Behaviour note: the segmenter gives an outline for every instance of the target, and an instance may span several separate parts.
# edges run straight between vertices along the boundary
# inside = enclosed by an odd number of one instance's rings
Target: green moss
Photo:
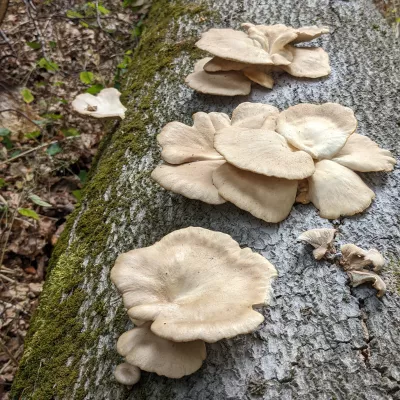
[[[199,58],[199,52],[193,47],[197,38],[189,37],[182,41],[174,41],[179,27],[178,20],[184,18],[196,18],[199,23],[216,17],[204,5],[186,4],[180,1],[157,0],[150,11],[148,26],[134,55],[134,61],[128,74],[122,101],[129,102],[130,106],[125,120],[117,126],[115,122],[108,123],[109,133],[102,142],[90,172],[89,181],[83,190],[83,199],[67,222],[66,228],[57,245],[50,262],[47,279],[38,309],[33,318],[25,344],[25,351],[12,390],[12,399],[37,400],[63,398],[75,388],[74,400],[84,399],[87,390],[78,384],[79,366],[82,358],[98,345],[100,336],[109,334],[108,324],[95,322],[104,320],[108,313],[108,305],[98,285],[102,266],[95,262],[96,256],[107,251],[107,243],[113,224],[118,226],[120,216],[118,211],[127,209],[133,200],[140,202],[140,209],[146,211],[146,218],[157,222],[158,214],[152,203],[152,195],[156,188],[149,178],[149,172],[132,172],[132,177],[138,190],[132,193],[129,184],[116,188],[116,184],[126,161],[126,153],[141,159],[155,143],[154,138],[148,136],[148,127],[161,128],[153,111],[158,102],[156,98],[160,80],[157,76],[168,77],[168,81],[183,80],[183,76],[174,76],[170,67],[174,59],[184,51],[192,58]],[[93,380],[98,363],[102,361],[93,357],[85,366],[85,375],[90,379],[89,386],[96,384]],[[121,332],[126,326],[127,319],[121,303],[112,325]],[[102,357],[108,362],[117,363],[120,356],[112,349],[105,349]],[[85,279],[95,286],[89,293],[84,290]],[[82,316],[78,316],[84,305],[85,324]],[[103,198],[107,191],[107,201]],[[139,389],[138,398],[142,397]]]

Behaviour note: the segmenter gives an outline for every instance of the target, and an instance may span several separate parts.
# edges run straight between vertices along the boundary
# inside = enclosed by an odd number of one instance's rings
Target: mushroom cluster
[[[385,264],[385,260],[377,249],[365,250],[353,244],[345,244],[341,246],[340,253],[336,253],[333,243],[337,230],[324,228],[320,229],[312,229],[302,233],[297,240],[305,241],[314,247],[313,254],[315,259],[320,260],[324,258],[330,260],[337,260],[339,265],[346,271],[350,279],[350,283],[354,288],[364,283],[372,282],[372,286],[377,290],[377,297],[382,297],[386,292],[386,285],[380,276],[378,275],[382,270]]]
[[[227,96],[245,95],[250,94],[252,82],[256,83],[264,87],[272,89],[274,82],[270,72],[277,71],[284,71],[295,77],[316,78],[330,75],[329,56],[321,47],[295,47],[296,43],[307,42],[329,32],[328,28],[315,26],[303,27],[297,29],[280,24],[268,26],[246,23],[242,25],[246,32],[229,29],[211,29],[203,34],[200,40],[196,43],[197,47],[210,53],[214,56],[205,58],[196,63],[193,73],[187,76],[186,83],[195,90],[202,93]]]
[[[107,88],[100,91],[97,96],[87,93],[82,93],[75,98],[71,104],[73,109],[77,112],[83,115],[91,116],[95,118],[109,118],[118,117],[124,120],[125,116],[126,107],[124,107],[120,101],[121,92],[114,88]]]
[[[120,255],[111,271],[111,279],[122,295],[123,301],[129,316],[137,327],[122,334],[117,342],[117,350],[127,361],[118,366],[115,372],[115,377],[120,383],[132,385],[140,379],[140,369],[172,378],[179,378],[193,373],[199,369],[206,356],[205,342],[211,343],[254,331],[264,320],[263,316],[253,308],[268,304],[271,292],[271,283],[277,273],[273,265],[260,255],[252,252],[248,247],[243,249],[229,235],[196,227],[191,227],[172,232],[153,245],[145,248],[136,249]]]
[[[392,171],[395,161],[389,151],[379,148],[377,144],[365,136],[355,133],[357,121],[351,109],[335,103],[326,103],[321,105],[299,104],[281,112],[271,105],[245,102],[239,105],[233,112],[231,120],[226,114],[214,112],[209,113],[199,112],[193,115],[194,125],[190,127],[176,121],[167,124],[156,138],[163,149],[161,155],[165,163],[157,167],[152,173],[152,178],[165,188],[179,194],[211,204],[221,204],[228,201],[267,222],[280,222],[288,216],[295,201],[305,204],[311,202],[320,210],[321,217],[331,219],[360,213],[368,207],[374,197],[374,193],[354,171]]]

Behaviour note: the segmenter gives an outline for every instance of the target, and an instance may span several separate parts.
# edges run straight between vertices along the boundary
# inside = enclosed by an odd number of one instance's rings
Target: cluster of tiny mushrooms
[[[273,105],[243,102],[233,111],[232,116],[217,112],[193,114],[193,127],[174,121],[167,124],[157,137],[164,163],[152,172],[151,177],[164,188],[187,197],[216,205],[229,201],[238,207],[267,222],[276,223],[286,218],[295,202],[306,204],[312,202],[323,218],[334,219],[363,212],[371,203],[375,194],[361,179],[357,172],[392,171],[396,162],[389,151],[382,149],[367,137],[356,133],[357,121],[352,110],[337,103],[295,105],[281,112]],[[200,228],[191,227],[170,233],[152,246],[136,249],[120,255],[111,271],[111,279],[121,293],[129,317],[136,327],[122,334],[117,342],[117,352],[127,360],[116,368],[115,377],[121,383],[133,386],[140,378],[140,369],[172,378],[177,378],[197,372],[206,356],[205,342],[210,343],[254,331],[263,321],[263,316],[253,308],[268,304],[271,294],[271,282],[277,274],[275,267],[263,257],[247,248],[242,249],[229,235]],[[274,87],[271,73],[280,70],[297,77],[317,78],[330,74],[329,57],[323,49],[316,47],[295,47],[296,43],[309,41],[329,32],[327,28],[314,26],[295,29],[281,25],[264,26],[247,23],[242,25],[246,32],[229,29],[209,29],[195,45],[212,54],[213,58],[204,58],[195,65],[195,71],[186,78],[186,84],[202,93],[230,96],[250,94],[252,81],[267,88]],[[371,281],[380,298],[387,289],[379,274],[386,262],[376,249],[364,250],[353,244],[344,244],[337,254],[333,245],[336,229],[313,229],[303,233],[298,239],[313,245],[315,259],[333,261],[347,271],[352,287]],[[118,90],[108,87],[95,96],[87,93],[79,95],[71,104],[76,112],[98,118],[125,117],[126,108],[121,104]]]

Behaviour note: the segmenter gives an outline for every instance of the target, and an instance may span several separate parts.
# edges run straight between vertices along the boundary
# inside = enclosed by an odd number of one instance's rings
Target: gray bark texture
[[[155,118],[145,122],[147,150],[138,153],[128,150],[123,152],[121,169],[116,180],[112,165],[104,167],[107,154],[124,145],[124,141],[113,143],[110,134],[91,179],[98,180],[101,168],[103,185],[96,196],[104,201],[93,204],[88,192],[66,235],[69,244],[57,258],[64,260],[55,264],[47,282],[41,305],[32,328],[14,393],[24,399],[146,399],[157,400],[254,399],[277,400],[303,399],[390,400],[400,399],[400,299],[398,289],[400,235],[399,224],[400,173],[398,167],[391,174],[363,173],[363,179],[377,194],[371,207],[360,215],[335,221],[322,220],[312,205],[295,205],[289,217],[280,224],[268,224],[229,204],[212,206],[165,191],[150,180],[149,173],[159,162],[159,150],[155,137],[164,124],[174,119],[191,125],[191,115],[197,111],[230,113],[238,104],[245,101],[268,103],[283,109],[302,102],[318,103],[337,102],[354,109],[359,123],[358,132],[369,137],[398,157],[400,127],[400,46],[389,26],[370,0],[211,0],[205,5],[210,12],[204,19],[194,12],[171,20],[168,35],[160,40],[178,43],[195,37],[212,26],[238,28],[243,21],[266,25],[280,23],[297,27],[316,24],[329,26],[332,33],[315,41],[330,54],[332,73],[328,78],[316,80],[297,79],[284,74],[278,77],[273,91],[256,86],[248,97],[224,98],[197,94],[184,85],[183,78],[192,70],[194,61],[189,51],[180,51],[148,81],[158,82],[156,94],[149,107]],[[171,231],[189,226],[198,226],[227,233],[240,243],[263,255],[278,268],[279,277],[275,282],[272,304],[264,309],[265,321],[255,333],[207,345],[208,355],[203,367],[193,375],[177,380],[143,372],[140,383],[127,390],[113,380],[113,370],[121,360],[116,355],[115,344],[119,335],[131,325],[121,309],[121,299],[109,279],[109,272],[118,254],[134,248],[150,245]],[[61,391],[56,369],[50,370],[51,361],[63,348],[55,342],[53,351],[37,350],[40,339],[46,336],[46,296],[63,277],[61,268],[72,268],[80,242],[89,239],[81,233],[81,220],[89,211],[103,216],[104,224],[111,223],[105,246],[94,255],[86,256],[77,269],[84,272],[89,264],[96,264],[96,273],[84,273],[85,278],[60,296],[60,307],[76,289],[82,291],[84,296],[78,311],[68,317],[81,323],[80,331],[89,333],[100,328],[100,335],[79,355],[71,354],[65,365],[75,364],[75,376],[67,369],[70,378],[67,389]],[[389,285],[389,292],[380,300],[375,295],[375,290],[369,287],[350,288],[347,275],[335,265],[313,259],[311,248],[295,241],[298,235],[307,229],[333,226],[339,229],[338,244],[353,243],[367,249],[375,246],[389,260],[383,277]],[[137,127],[130,122],[130,114],[140,110],[145,120],[146,113],[141,106],[148,95],[145,84],[138,92],[128,94],[128,118],[112,133],[120,138],[135,136]],[[157,26],[159,13],[152,12],[147,23],[149,28]],[[104,306],[100,316],[89,306],[100,299]],[[126,84],[128,93],[136,78],[134,70]],[[38,359],[42,361],[30,372],[26,372]],[[113,196],[118,198],[118,206],[111,206]],[[189,1],[179,1],[180,6],[190,6]],[[178,2],[169,1],[171,7]],[[96,233],[97,225],[91,228]]]

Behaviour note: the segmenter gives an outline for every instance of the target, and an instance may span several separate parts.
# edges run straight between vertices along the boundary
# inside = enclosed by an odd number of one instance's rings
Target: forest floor
[[[66,218],[73,210],[78,200],[94,155],[104,132],[102,121],[85,119],[72,111],[70,104],[77,94],[85,92],[96,94],[104,87],[119,87],[130,62],[144,25],[149,0],[96,1],[74,0],[11,0],[5,19],[1,25],[0,48],[0,305],[0,399],[8,399],[8,395],[23,349],[23,345],[31,317],[36,307],[46,274],[46,268],[53,248],[64,227]],[[375,0],[375,3],[391,24],[395,35],[399,35],[400,17],[400,0]]]
[[[78,200],[94,155],[104,132],[102,121],[84,118],[72,111],[70,104],[77,94],[85,92],[95,94],[105,87],[119,87],[131,60],[133,51],[139,40],[148,6],[145,0],[103,1],[59,0],[11,0],[4,20],[0,27],[0,233],[0,399],[7,399],[23,348],[24,339],[46,275],[46,267],[53,248],[64,227],[66,218],[73,210]]]

